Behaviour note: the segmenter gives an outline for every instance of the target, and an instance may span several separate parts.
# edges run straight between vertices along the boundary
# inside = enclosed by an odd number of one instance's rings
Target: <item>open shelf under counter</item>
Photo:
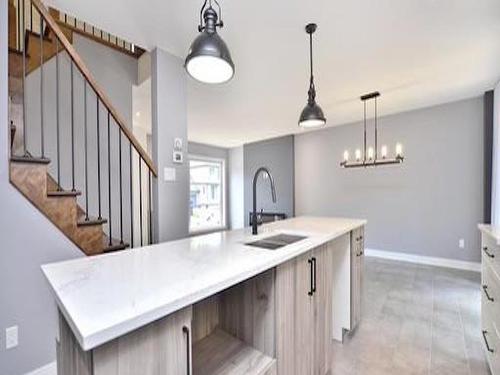
[[[268,356],[251,346],[229,334],[221,329],[217,328],[211,334],[194,344],[193,351],[193,375],[272,375],[276,374],[276,360]]]

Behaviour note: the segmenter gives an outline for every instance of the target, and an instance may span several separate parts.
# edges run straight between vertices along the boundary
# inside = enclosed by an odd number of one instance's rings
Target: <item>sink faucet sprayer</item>
[[[258,234],[257,224],[256,201],[256,187],[258,176],[262,173],[266,173],[269,178],[271,186],[271,190],[273,203],[276,203],[276,193],[274,181],[273,177],[270,172],[268,168],[264,167],[260,167],[255,173],[253,181],[253,201],[252,224],[252,234],[254,235]]]

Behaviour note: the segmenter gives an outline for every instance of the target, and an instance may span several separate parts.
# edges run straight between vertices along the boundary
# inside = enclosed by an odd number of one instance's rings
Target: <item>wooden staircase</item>
[[[122,120],[75,51],[71,46],[74,32],[82,33],[61,21],[58,11],[48,11],[39,0],[28,0],[31,5],[31,12],[36,9],[44,29],[37,32],[27,29],[25,20],[19,28],[19,18],[13,0],[9,0],[9,70],[10,124],[12,154],[10,158],[10,181],[22,194],[77,246],[87,255],[93,255],[125,249],[131,245],[124,237],[123,221],[121,216],[120,231],[120,239],[116,239],[111,236],[112,222],[103,217],[92,217],[78,204],[77,198],[83,193],[75,188],[68,190],[63,189],[49,173],[50,159],[44,155],[34,156],[29,152],[25,140],[23,148],[20,152],[13,145],[23,143],[25,118],[24,113],[26,96],[24,92],[26,77],[63,51],[67,53],[71,59],[71,64],[77,68],[86,81],[86,85],[94,90],[98,104],[108,112],[108,137],[111,118],[117,126],[120,139],[120,215],[123,215],[122,169],[122,138],[129,142],[131,164],[133,152],[137,153],[140,171],[146,166],[151,187],[151,178],[157,174],[150,158],[127,128]],[[142,233],[143,219],[142,199],[141,201],[140,221],[141,229],[141,246],[143,243]],[[111,177],[109,183],[109,199],[108,214],[111,215]],[[133,247],[134,223],[130,222],[130,240]],[[18,10],[24,5],[18,0]],[[110,157],[110,147],[108,142],[108,162]],[[135,214],[130,207],[130,218]],[[130,179],[132,179],[132,163],[130,169]],[[152,244],[152,234],[147,241]],[[24,34],[22,39],[19,34],[20,30]],[[101,211],[99,195],[99,216]],[[109,233],[104,232],[107,225]],[[84,188],[88,190],[87,181]],[[18,132],[23,128],[23,133]],[[111,172],[111,164],[108,167]],[[132,195],[130,201],[132,206]]]

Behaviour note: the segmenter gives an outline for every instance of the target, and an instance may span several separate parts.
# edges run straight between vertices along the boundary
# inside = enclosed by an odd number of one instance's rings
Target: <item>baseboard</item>
[[[57,366],[55,361],[51,363],[50,363],[35,370],[26,374],[27,375],[56,375],[57,373]]]
[[[365,249],[365,254],[368,256],[414,263],[421,264],[464,270],[479,272],[481,272],[481,263],[477,262],[473,262],[426,256],[404,253],[394,252],[375,249],[369,249]]]

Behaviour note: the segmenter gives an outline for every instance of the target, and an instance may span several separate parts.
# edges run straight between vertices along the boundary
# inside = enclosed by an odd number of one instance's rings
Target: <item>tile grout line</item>
[[[466,357],[467,364],[468,370],[469,375],[472,375],[471,367],[469,358],[469,354],[467,348],[465,333],[465,327],[463,323],[462,312],[459,304],[456,298],[455,301],[459,315],[462,332],[463,343],[464,349],[464,353]]]

